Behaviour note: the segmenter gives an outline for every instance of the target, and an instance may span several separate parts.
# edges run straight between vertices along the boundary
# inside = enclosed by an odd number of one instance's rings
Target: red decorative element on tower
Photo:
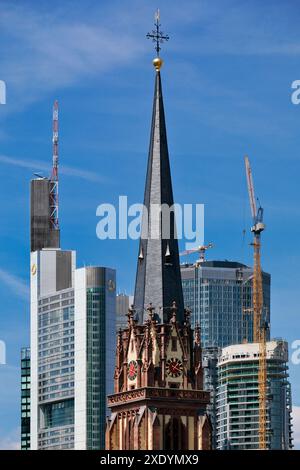
[[[56,99],[53,106],[53,159],[52,174],[50,180],[50,220],[51,228],[59,230],[58,211],[58,102]]]

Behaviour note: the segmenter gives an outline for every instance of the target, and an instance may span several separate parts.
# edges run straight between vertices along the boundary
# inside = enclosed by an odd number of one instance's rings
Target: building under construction
[[[217,450],[256,450],[260,447],[259,436],[259,344],[254,343],[229,346],[223,349],[218,364],[218,376],[216,422],[216,430]],[[266,450],[287,450],[292,449],[291,400],[291,389],[288,377],[288,347],[287,342],[280,340],[273,340],[266,343],[267,385],[266,394],[267,398],[266,415]]]

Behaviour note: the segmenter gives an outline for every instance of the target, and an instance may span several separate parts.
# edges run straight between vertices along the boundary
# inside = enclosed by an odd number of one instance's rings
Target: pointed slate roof
[[[154,208],[165,204],[169,207],[173,207],[173,195],[168,150],[162,90],[160,71],[156,69],[155,87],[150,142],[144,201],[144,205],[148,211],[148,218],[143,214],[142,226],[137,268],[134,302],[138,322],[142,323],[148,318],[148,314],[145,310],[151,302],[158,316],[157,320],[161,323],[167,321],[171,315],[171,307],[175,300],[177,308],[177,320],[182,322],[184,318],[183,295],[181,281],[181,277],[178,248],[178,242],[174,235],[176,234],[174,213],[170,211],[170,224],[166,223],[166,219],[162,217],[163,223],[154,224]],[[164,235],[164,230],[169,225],[169,236]],[[157,227],[154,236],[152,231]]]

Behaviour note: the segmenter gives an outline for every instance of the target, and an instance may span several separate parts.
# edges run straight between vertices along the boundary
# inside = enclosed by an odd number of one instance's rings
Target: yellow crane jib
[[[263,317],[263,289],[261,263],[261,234],[265,227],[263,220],[263,209],[260,205],[257,209],[252,173],[248,156],[245,156],[245,166],[250,205],[253,222],[251,229],[253,236],[254,261],[253,272],[252,302],[253,318],[253,342],[259,343],[258,385],[259,411],[259,450],[266,450],[268,445],[267,440],[267,363],[266,340],[268,327]]]

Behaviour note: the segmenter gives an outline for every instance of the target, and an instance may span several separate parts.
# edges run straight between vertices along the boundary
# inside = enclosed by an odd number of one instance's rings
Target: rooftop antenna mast
[[[58,208],[58,181],[59,183],[58,174],[58,102],[56,99],[53,106],[53,140],[52,138],[53,146],[53,157],[52,172],[50,180],[50,220],[51,228],[59,231]]]

